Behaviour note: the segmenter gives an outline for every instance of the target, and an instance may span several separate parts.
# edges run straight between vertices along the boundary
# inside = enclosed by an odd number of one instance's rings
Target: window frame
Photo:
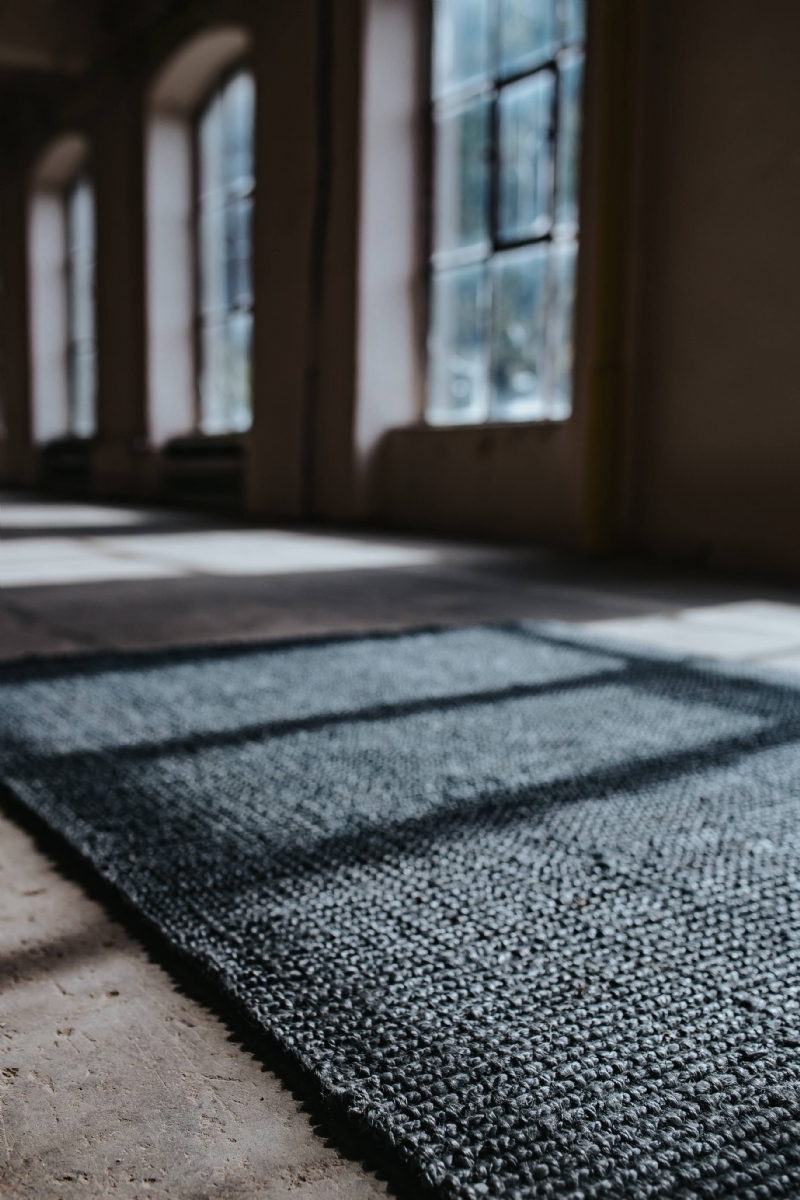
[[[203,324],[200,232],[201,126],[204,117],[217,96],[221,94],[237,75],[249,72],[254,82],[256,99],[253,127],[253,184],[248,196],[252,198],[254,211],[257,197],[255,124],[257,109],[257,78],[252,53],[231,62],[213,81],[196,104],[191,115],[191,241],[193,252],[191,258],[192,288],[192,351],[194,362],[193,410],[194,416],[192,436],[204,439],[214,438],[228,440],[245,436],[252,426],[253,409],[252,400],[252,344],[251,349],[251,424],[247,430],[229,430],[209,434],[202,429],[202,406],[201,383],[203,368]],[[251,230],[250,256],[252,296],[248,311],[255,324],[255,289],[254,285],[253,224]]]
[[[584,142],[586,135],[588,21],[590,0],[584,0],[583,38],[572,42],[561,42],[555,54],[532,65],[505,73],[500,68],[500,20],[494,19],[488,37],[493,64],[483,79],[460,85],[438,96],[435,91],[436,0],[427,0],[425,160],[426,195],[424,252],[425,298],[425,335],[423,349],[425,387],[422,420],[426,428],[442,430],[535,427],[566,424],[575,413],[575,342],[579,307],[577,290],[581,243]],[[432,326],[434,281],[437,274],[484,263],[487,274],[496,255],[533,246],[557,244],[576,246],[575,293],[572,310],[573,363],[570,410],[565,416],[503,418],[493,413],[491,407],[485,417],[478,419],[431,420],[430,382],[432,359],[430,340]],[[555,80],[548,129],[551,169],[548,193],[550,220],[549,230],[541,234],[505,240],[499,236],[500,222],[501,128],[500,101],[503,91],[510,86],[548,71]],[[436,251],[435,240],[437,212],[437,125],[442,116],[482,97],[488,100],[487,208],[488,238],[486,251]],[[568,235],[557,236],[556,204],[559,168],[558,125],[562,83],[559,64],[570,59],[582,59],[578,156],[579,165],[577,218]],[[494,355],[492,341],[493,300],[486,305],[484,315],[490,395],[493,384]],[[500,0],[493,0],[494,13],[498,11]]]

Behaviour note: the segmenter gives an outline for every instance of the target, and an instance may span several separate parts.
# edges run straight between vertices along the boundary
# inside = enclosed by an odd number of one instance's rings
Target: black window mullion
[[[489,207],[489,236],[492,254],[496,253],[500,246],[499,230],[500,178],[501,163],[500,158],[500,126],[499,91],[496,87],[492,95],[490,111],[489,152],[489,184],[490,188]]]
[[[553,65],[554,80],[553,97],[550,119],[550,130],[549,134],[551,178],[550,183],[550,214],[551,218],[550,229],[548,237],[552,242],[556,219],[557,186],[558,172],[557,156],[558,152],[558,120],[560,101],[561,77],[557,60]]]

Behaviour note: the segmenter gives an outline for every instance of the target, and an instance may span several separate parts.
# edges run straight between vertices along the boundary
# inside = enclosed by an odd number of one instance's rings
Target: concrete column
[[[250,509],[272,515],[340,520],[358,515],[356,421],[361,123],[362,40],[365,7],[360,0],[280,0],[263,13],[256,40],[258,96],[257,137],[257,212],[254,245],[256,304],[254,350],[254,423],[250,441],[248,472],[248,502]]]
[[[584,290],[583,327],[577,331],[583,334],[582,376],[576,378],[584,400],[583,545],[594,553],[611,550],[619,540],[624,474],[625,432],[631,385],[632,258],[637,230],[635,225],[636,165],[634,155],[640,102],[638,55],[641,51],[640,11],[635,0],[603,0],[589,7],[587,93],[584,142],[584,183],[581,218],[581,282]]]
[[[95,460],[95,478],[98,491],[108,494],[138,492],[145,461],[147,425],[146,407],[144,265],[143,106],[139,88],[129,88],[100,107],[92,134],[92,159],[90,164],[96,191],[97,250],[98,438]]]
[[[38,456],[32,441],[32,418],[30,402],[30,363],[28,317],[27,224],[27,174],[21,169],[4,176],[0,193],[0,410],[3,428],[0,434],[0,480],[13,485],[33,483],[38,467]]]
[[[247,458],[246,501],[250,511],[281,517],[301,517],[308,504],[308,363],[311,326],[311,265],[318,169],[316,91],[317,69],[317,0],[276,0],[259,8],[254,57],[257,83],[256,156],[257,193],[254,235],[254,289],[253,396],[254,416]]]
[[[309,504],[312,515],[342,521],[357,515],[355,489],[355,436],[360,194],[360,104],[362,93],[362,42],[365,5],[359,0],[341,0],[328,8],[325,24],[320,25],[318,88],[319,102],[318,224],[316,234],[321,277],[317,279],[310,356],[312,378],[309,405],[311,454]]]

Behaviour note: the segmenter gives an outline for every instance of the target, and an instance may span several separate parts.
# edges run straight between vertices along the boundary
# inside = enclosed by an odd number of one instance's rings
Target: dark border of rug
[[[0,660],[0,682],[55,678],[65,673],[90,675],[111,669],[134,670],[206,659],[229,659],[253,653],[269,653],[285,650],[368,641],[397,640],[408,637],[446,633],[467,629],[492,629],[504,631],[517,631],[524,626],[546,635],[552,641],[557,626],[556,639],[563,630],[559,622],[525,622],[514,619],[506,621],[472,622],[466,625],[458,623],[429,623],[400,628],[355,631],[347,630],[253,640],[233,640],[164,647],[120,649],[86,649],[48,655],[29,654],[15,659]],[[605,647],[600,640],[587,638],[587,643]],[[571,644],[570,637],[564,637],[564,644]]]
[[[314,1131],[344,1158],[359,1164],[401,1200],[429,1200],[440,1193],[394,1146],[383,1140],[367,1122],[346,1109],[340,1100],[328,1093],[312,1070],[304,1067],[298,1056],[250,1016],[243,1003],[230,994],[216,974],[191,954],[175,947],[157,923],[142,913],[121,888],[104,876],[90,859],[29,806],[0,777],[0,810],[33,837],[35,844],[67,878],[74,880],[144,948],[150,959],[165,970],[178,990],[216,1015],[227,1028],[230,1039],[278,1077],[309,1118]],[[243,642],[238,641],[149,649],[87,651],[47,656],[31,656],[0,663],[0,683],[52,679],[67,673],[89,676],[110,670],[139,670],[153,667],[352,642],[392,640],[469,629],[481,629],[528,634],[556,646],[591,649],[611,657],[633,659],[644,664],[720,676],[726,683],[798,694],[800,680],[746,664],[719,661],[586,633],[562,621],[510,620],[461,625],[433,624],[401,629],[331,633]]]

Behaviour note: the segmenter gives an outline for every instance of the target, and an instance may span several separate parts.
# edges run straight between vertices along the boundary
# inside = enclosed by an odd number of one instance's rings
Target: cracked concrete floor
[[[797,592],[634,567],[593,565],[542,551],[490,548],[376,535],[339,535],[240,528],[185,515],[0,496],[0,660],[101,649],[129,649],[500,620],[561,618],[602,634],[692,652],[800,671],[800,596]],[[215,1015],[177,990],[168,974],[77,884],[64,877],[15,824],[0,816],[0,1195],[31,1200],[69,1200],[84,1196],[234,1200],[286,1197],[367,1199],[386,1194],[386,1184],[318,1137],[288,1090],[235,1042]]]

